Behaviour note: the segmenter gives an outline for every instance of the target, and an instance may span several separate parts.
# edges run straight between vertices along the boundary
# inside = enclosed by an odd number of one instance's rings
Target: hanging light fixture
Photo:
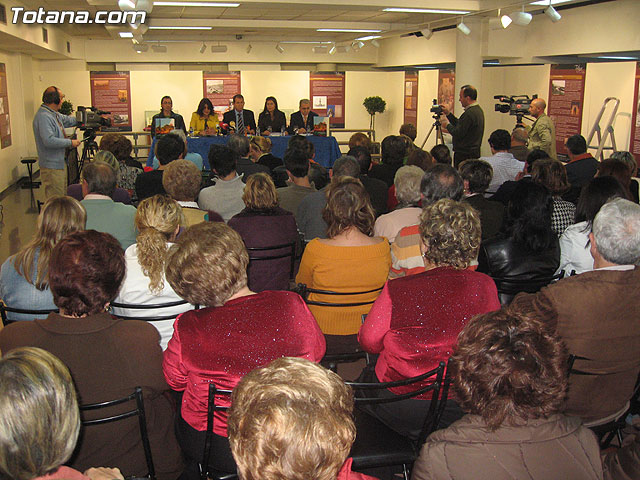
[[[544,12],[551,20],[554,23],[558,22],[562,17],[561,16],[551,4],[551,1],[549,5],[545,10],[544,8]]]
[[[460,30],[463,34],[468,36],[471,32],[470,28],[464,24],[463,20],[461,19],[460,23],[457,26],[458,30]]]
[[[205,53],[207,47],[205,43],[203,41],[203,43],[199,50],[200,54],[204,54],[204,51]]]
[[[427,27],[427,28],[420,30],[420,32],[425,39],[425,40],[429,40],[433,35],[435,33],[431,29]]]

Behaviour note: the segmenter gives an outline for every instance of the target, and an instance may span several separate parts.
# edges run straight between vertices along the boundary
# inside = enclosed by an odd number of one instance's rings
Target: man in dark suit
[[[237,133],[242,135],[249,134],[255,134],[256,128],[254,113],[250,110],[245,110],[244,107],[245,103],[244,98],[240,93],[233,96],[233,104],[234,108],[223,115],[223,123],[227,124]]]
[[[538,294],[519,294],[508,307],[520,313],[529,314],[545,322],[549,329],[560,337],[567,346],[568,352],[576,356],[572,371],[565,413],[593,423],[608,417],[617,418],[623,413],[632,394],[640,369],[640,323],[637,318],[640,307],[640,297],[637,292],[640,274],[640,206],[624,199],[616,198],[603,206],[594,219],[592,231],[589,235],[591,255],[594,259],[594,270],[566,278],[543,288]]]
[[[467,159],[480,157],[480,148],[484,131],[484,114],[477,102],[478,91],[471,85],[466,85],[461,88],[459,96],[459,100],[465,111],[459,118],[455,117],[447,108],[443,106],[443,111],[444,115],[441,116],[442,127],[445,132],[451,134],[453,142],[454,159],[454,163],[456,167],[463,161]]]
[[[491,238],[498,234],[501,228],[504,217],[504,204],[486,199],[483,194],[487,189],[491,181],[493,172],[492,166],[487,161],[470,159],[460,163],[459,172],[463,180],[465,195],[464,200],[468,203],[480,214],[481,228],[481,236],[482,240]]]
[[[293,113],[290,118],[289,130],[291,134],[303,134],[313,132],[314,122],[313,118],[318,115],[311,110],[310,99],[302,99],[299,103],[299,111]]]
[[[353,156],[357,161],[360,167],[360,174],[358,177],[370,197],[371,203],[376,213],[376,217],[381,215],[387,213],[387,196],[388,188],[385,182],[376,178],[369,177],[368,173],[372,166],[370,151],[366,148],[361,146],[356,146],[349,150],[348,155]]]

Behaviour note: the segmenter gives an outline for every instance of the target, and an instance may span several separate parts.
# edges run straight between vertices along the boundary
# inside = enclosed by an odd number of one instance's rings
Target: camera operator
[[[81,142],[76,139],[70,139],[65,135],[64,128],[76,125],[76,118],[58,113],[65,96],[56,86],[50,86],[43,92],[42,103],[33,120],[33,129],[39,161],[41,181],[43,185],[45,200],[55,195],[65,195],[67,187],[66,148],[78,146]]]
[[[454,160],[454,164],[456,168],[462,161],[472,158],[476,159],[480,157],[480,150],[484,129],[484,114],[477,102],[477,92],[476,88],[470,85],[466,85],[461,88],[459,96],[459,100],[466,111],[457,119],[444,105],[442,109],[445,116],[441,116],[442,128],[452,136],[453,140]]]
[[[530,151],[537,148],[543,150],[552,158],[557,159],[556,147],[555,126],[553,120],[545,114],[546,102],[540,98],[532,99],[529,109],[529,113],[537,119],[530,128],[529,135],[529,142],[528,146]]]

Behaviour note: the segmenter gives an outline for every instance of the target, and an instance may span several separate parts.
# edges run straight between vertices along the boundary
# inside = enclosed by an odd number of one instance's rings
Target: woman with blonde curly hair
[[[138,232],[137,242],[125,250],[126,274],[115,302],[133,305],[159,305],[183,300],[174,291],[169,283],[165,280],[164,270],[168,250],[177,236],[184,219],[180,205],[167,195],[156,195],[142,201],[138,207],[135,219],[135,225]],[[134,316],[138,318],[177,315],[193,308],[189,303],[177,306],[158,309],[134,309],[113,307],[114,315]],[[152,325],[159,331],[161,338],[160,343],[163,351],[173,333],[173,319],[153,321]]]
[[[599,447],[593,433],[576,417],[562,415],[568,387],[567,355],[560,339],[549,332],[548,327],[536,318],[505,309],[476,316],[460,333],[450,367],[453,387],[460,405],[468,414],[448,428],[429,435],[414,466],[412,480],[458,479],[463,480],[505,480],[519,478],[538,480],[554,478],[595,480],[603,478]]]
[[[288,291],[265,291],[257,293],[250,290],[247,284],[248,253],[239,234],[223,222],[204,222],[190,227],[182,233],[170,250],[166,268],[167,279],[178,294],[190,302],[206,307],[181,314],[175,321],[173,335],[164,354],[163,371],[168,384],[173,390],[183,392],[176,428],[179,443],[188,460],[189,471],[197,470],[197,463],[201,462],[207,426],[208,387],[211,382],[224,389],[233,389],[244,375],[255,369],[283,356],[300,357],[319,362],[325,351],[324,339],[313,317],[299,295]],[[210,458],[210,465],[217,470],[236,471],[227,440],[226,412],[217,411],[215,415],[213,443],[214,458]],[[228,399],[221,399],[221,405],[228,404]]]
[[[269,247],[293,243],[298,244],[298,234],[296,222],[294,215],[278,206],[278,199],[275,186],[271,178],[268,174],[261,172],[248,177],[244,190],[242,198],[246,206],[241,212],[235,215],[227,223],[241,235],[246,247]],[[258,292],[265,290],[285,290],[289,288],[290,281],[291,257],[285,257],[271,260],[253,261],[248,268],[248,282],[250,290]],[[284,255],[291,251],[286,249],[253,252],[255,256],[265,256]]]
[[[48,273],[49,262],[52,250],[57,243],[68,234],[85,229],[86,219],[86,211],[80,202],[68,196],[55,196],[48,199],[38,217],[36,231],[32,239],[15,255],[8,258],[2,265],[0,272],[0,296],[6,305],[15,308],[34,310],[56,310],[52,294],[49,288]],[[33,320],[37,318],[46,318],[47,314],[41,315],[22,314],[7,312],[8,320]]]
[[[322,216],[327,225],[327,239],[315,238],[306,246],[296,280],[310,288],[340,292],[371,292],[363,295],[341,295],[338,302],[333,295],[309,294],[311,300],[335,303],[365,302],[375,300],[388,275],[391,262],[390,245],[385,237],[373,237],[375,215],[367,193],[360,181],[352,177],[342,176],[333,179],[327,191],[327,203],[322,212]],[[370,304],[351,307],[334,307],[314,306],[310,307],[327,340],[327,354],[359,351],[356,335],[361,324],[361,316],[369,312]]]
[[[467,203],[444,198],[423,209],[420,219],[421,248],[425,272],[388,281],[369,313],[359,333],[358,339],[364,349],[379,356],[374,372],[367,370],[363,371],[364,381],[383,382],[402,380],[422,374],[436,367],[440,361],[446,362],[453,351],[457,336],[467,322],[475,315],[499,309],[500,305],[495,284],[491,278],[467,268],[477,256],[481,239],[481,229],[478,213]],[[423,403],[427,398],[371,406],[371,411],[391,428],[413,439],[417,439],[427,410]],[[454,401],[450,398],[441,421],[446,426],[463,414]],[[413,391],[414,387],[398,387],[381,393],[388,397]]]

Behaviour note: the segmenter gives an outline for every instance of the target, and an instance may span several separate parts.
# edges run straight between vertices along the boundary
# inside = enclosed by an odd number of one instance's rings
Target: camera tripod
[[[433,117],[435,121],[432,125],[420,148],[424,150],[424,146],[435,128],[436,134],[436,145],[440,144],[444,144],[441,121],[440,120],[440,116],[436,113]]]
[[[98,145],[96,141],[95,142],[96,135],[95,131],[88,130],[84,132],[82,155],[79,162],[78,169],[78,174],[81,174],[85,161],[91,160],[98,150]]]

